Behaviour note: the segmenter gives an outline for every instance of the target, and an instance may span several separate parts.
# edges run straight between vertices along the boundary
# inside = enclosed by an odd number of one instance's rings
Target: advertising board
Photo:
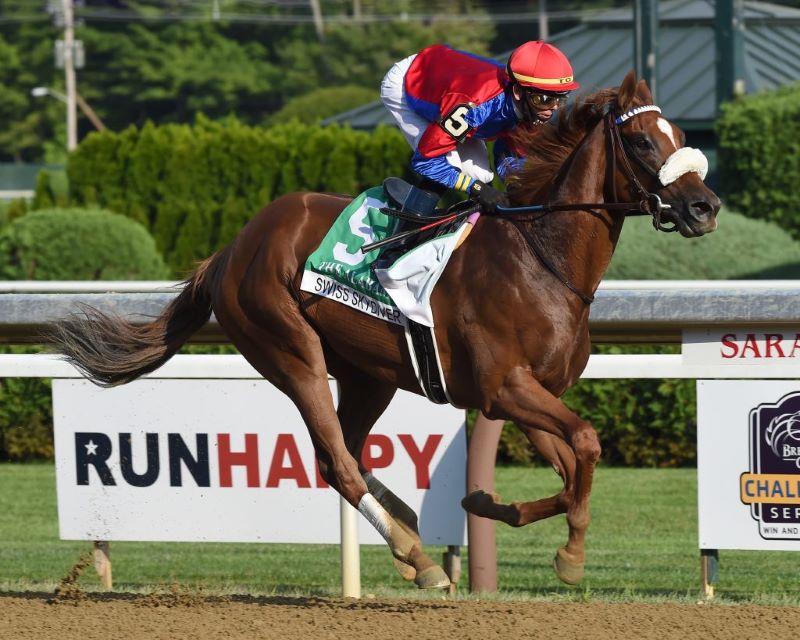
[[[698,432],[698,496],[699,546],[703,549],[741,549],[800,550],[800,380],[702,380],[697,382]]]
[[[105,540],[339,543],[339,496],[320,477],[308,432],[291,400],[264,380],[143,380],[104,390],[84,380],[56,379],[53,384],[57,487],[61,539]],[[419,396],[400,390],[369,436],[362,457],[365,466],[418,514],[424,543],[462,545],[465,538],[465,514],[459,503],[465,492],[466,436],[463,411],[448,406],[436,405]],[[363,543],[384,543],[377,532],[361,517],[360,538]],[[331,382],[331,394],[336,397],[335,382]]]

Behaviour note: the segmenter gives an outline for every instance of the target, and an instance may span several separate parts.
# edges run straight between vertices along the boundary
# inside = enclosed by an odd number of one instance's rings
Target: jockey
[[[505,67],[497,62],[441,45],[433,45],[395,64],[386,75],[381,86],[381,98],[415,152],[410,167],[422,177],[422,187],[435,192],[436,196],[412,198],[420,214],[431,213],[440,195],[449,189],[458,190],[477,200],[486,211],[493,212],[497,205],[506,202],[506,194],[490,186],[494,175],[490,168],[485,141],[495,139],[495,165],[501,178],[505,179],[522,160],[515,151],[510,134],[519,126],[531,127],[548,120],[559,107],[564,105],[569,92],[579,87],[567,58],[558,48],[542,41],[529,41],[513,51]]]

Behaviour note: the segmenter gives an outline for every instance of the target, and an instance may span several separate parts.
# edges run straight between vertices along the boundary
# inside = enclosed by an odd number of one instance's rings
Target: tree
[[[215,120],[232,114],[250,125],[263,122],[291,99],[325,87],[359,86],[377,93],[381,78],[394,62],[433,42],[443,42],[484,55],[495,31],[489,21],[460,21],[460,15],[486,17],[486,12],[465,1],[454,3],[443,0],[362,0],[363,21],[352,18],[353,3],[322,0],[325,28],[323,42],[318,40],[306,5],[220,0],[221,20],[213,20],[212,2],[133,0],[86,0],[76,13],[83,24],[76,29],[76,38],[83,40],[87,66],[78,71],[78,90],[110,129],[121,130],[132,124],[191,122],[201,113]],[[0,17],[7,18],[0,41],[0,159],[37,161],[63,158],[64,106],[53,99],[32,99],[29,89],[38,85],[63,90],[63,73],[53,66],[53,42],[61,33],[51,18],[25,1],[0,4]],[[93,129],[87,120],[79,117],[79,140]],[[342,110],[353,103],[344,100]]]
[[[31,96],[31,89],[40,84],[48,84],[51,78],[47,63],[52,67],[52,50],[43,39],[31,37],[41,29],[22,28],[5,36],[0,35],[0,159],[7,161],[33,160],[43,155],[43,140],[52,136],[64,118],[63,106],[52,101],[39,101]]]
[[[281,109],[269,116],[266,120],[266,124],[271,125],[288,122],[295,119],[301,122],[310,124],[319,122],[325,118],[336,114],[371,102],[378,99],[378,90],[351,85],[347,85],[339,87],[321,87],[299,96],[289,99]]]

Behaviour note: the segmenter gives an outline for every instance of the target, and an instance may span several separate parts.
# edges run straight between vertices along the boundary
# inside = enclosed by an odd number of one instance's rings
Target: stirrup
[[[439,199],[438,195],[415,186],[400,178],[396,177],[390,177],[384,180],[383,185],[385,191],[388,196],[397,206],[401,211],[413,214],[423,218],[428,216],[434,212],[437,203]]]

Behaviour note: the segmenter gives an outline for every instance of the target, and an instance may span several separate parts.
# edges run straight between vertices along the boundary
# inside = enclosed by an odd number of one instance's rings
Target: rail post
[[[718,582],[719,574],[719,555],[717,549],[701,549],[700,564],[701,562],[701,596],[706,600],[711,600],[714,596],[714,584]]]
[[[469,569],[470,592],[497,592],[497,563],[495,521],[468,513]],[[500,420],[490,420],[479,412],[470,438],[468,448],[467,475],[467,494],[480,489],[489,492],[494,492],[494,469],[497,449],[504,422]]]
[[[113,590],[112,566],[110,556],[110,543],[106,541],[95,541],[93,544],[94,566],[103,586],[107,590]]]

